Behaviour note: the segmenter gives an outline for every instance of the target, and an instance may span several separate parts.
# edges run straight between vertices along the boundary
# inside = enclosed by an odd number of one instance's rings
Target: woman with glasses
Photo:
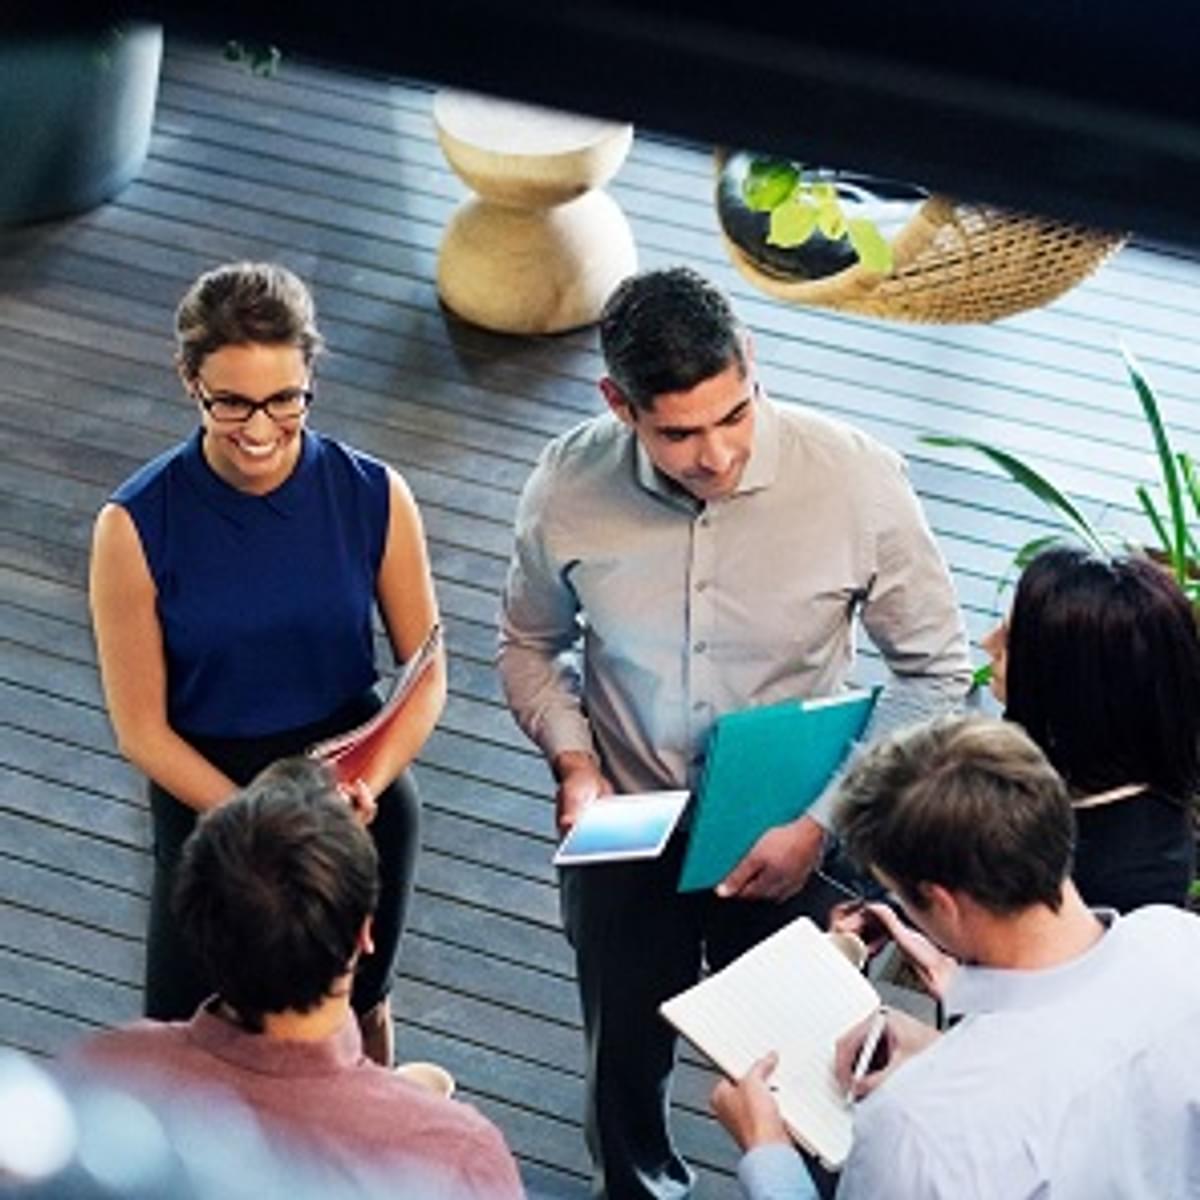
[[[156,1019],[187,1019],[209,991],[176,935],[170,909],[171,882],[181,848],[199,813],[220,804],[268,764],[361,723],[377,708],[372,615],[377,608],[398,661],[414,655],[439,617],[420,516],[406,483],[386,466],[307,427],[315,360],[322,347],[311,296],[298,277],[276,264],[240,263],[219,267],[195,280],[176,312],[177,366],[185,390],[196,405],[200,425],[188,440],[148,463],[120,486],[97,516],[89,590],[105,696],[121,751],[148,776],[154,828],[154,874],[147,943],[145,1012]],[[406,769],[434,727],[445,700],[445,665],[441,654],[408,703],[405,722],[346,795],[374,837],[380,860],[381,897],[373,928],[374,948],[356,976],[353,997],[368,1054],[382,1063],[392,1059],[389,984],[411,887],[418,840],[418,801]]]
[[[993,659],[992,691],[1005,707],[1005,716],[1021,724],[1068,783],[1074,798],[1077,832],[1073,877],[1087,903],[1125,911],[1150,903],[1185,904],[1195,867],[1194,802],[1200,775],[1200,641],[1192,607],[1169,573],[1145,558],[1126,556],[1103,559],[1079,548],[1055,548],[1038,554],[1021,574],[1009,617],[981,642]]]

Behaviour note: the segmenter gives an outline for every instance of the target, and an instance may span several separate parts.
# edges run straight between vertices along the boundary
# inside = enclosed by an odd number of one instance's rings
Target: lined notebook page
[[[810,920],[802,916],[721,970],[660,1006],[662,1015],[730,1077],[739,1077],[767,1052],[775,1049],[781,1058],[772,1077],[783,1118],[794,1138],[833,1169],[841,1166],[850,1149],[852,1114],[833,1073],[835,1043],[840,1036],[879,1006],[879,994]]]

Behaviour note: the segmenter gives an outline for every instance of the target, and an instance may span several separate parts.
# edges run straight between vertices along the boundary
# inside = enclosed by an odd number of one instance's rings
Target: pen
[[[882,1004],[875,1012],[865,1038],[855,1060],[845,1099],[848,1105],[854,1102],[856,1085],[865,1077],[880,1040],[886,1028],[887,1018],[887,1008]]]
[[[852,900],[864,903],[866,898],[856,889],[826,873],[823,869],[818,868],[813,871],[814,876],[833,889]]]

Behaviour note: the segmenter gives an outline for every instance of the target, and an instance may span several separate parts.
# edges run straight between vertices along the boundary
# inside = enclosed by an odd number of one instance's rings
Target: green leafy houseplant
[[[866,269],[885,274],[893,270],[892,246],[869,216],[846,216],[835,177],[791,160],[758,156],[751,160],[743,184],[743,198],[751,210],[770,214],[767,243],[785,248],[802,245],[817,233],[832,241],[847,239],[859,261]]]
[[[837,278],[852,267],[878,281],[892,274],[895,264],[891,238],[902,230],[928,197],[924,190],[907,183],[815,168],[793,160],[750,153],[718,151],[717,211],[723,235],[758,272],[783,281],[815,281]]]
[[[1122,342],[1121,353],[1155,449],[1160,477],[1154,490],[1145,483],[1136,485],[1135,496],[1157,539],[1157,545],[1140,547],[1166,566],[1195,607],[1200,607],[1200,548],[1197,541],[1197,526],[1200,522],[1200,471],[1192,454],[1175,450],[1154,392],[1132,353]],[[1018,457],[990,443],[974,439],[942,435],[924,435],[920,441],[933,446],[972,450],[985,456],[1005,474],[1043,503],[1076,539],[1103,556],[1129,544],[1128,539],[1094,526],[1067,493]],[[1012,563],[1018,570],[1044,547],[1062,538],[1057,534],[1035,538],[1018,549]]]

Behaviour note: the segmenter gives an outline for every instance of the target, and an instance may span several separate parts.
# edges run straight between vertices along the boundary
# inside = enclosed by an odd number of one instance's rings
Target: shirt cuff
[[[563,716],[553,721],[546,721],[538,732],[537,741],[548,763],[552,763],[558,755],[567,752],[581,752],[591,755],[594,759],[599,760],[589,726],[582,715],[570,718]]]
[[[739,1183],[748,1200],[819,1200],[819,1195],[801,1157],[791,1144],[769,1143],[755,1148],[744,1154],[738,1165],[737,1174]]]

